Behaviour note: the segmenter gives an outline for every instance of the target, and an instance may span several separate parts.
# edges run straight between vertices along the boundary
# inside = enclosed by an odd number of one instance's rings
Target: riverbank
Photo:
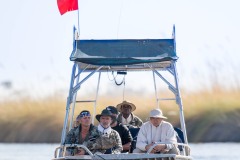
[[[240,95],[239,91],[216,90],[212,91],[208,91],[193,93],[182,93],[183,99],[184,111],[189,142],[240,142],[240,103],[239,99]],[[19,142],[42,143],[58,143],[60,139],[64,116],[65,116],[65,98],[61,98],[55,96],[36,100],[29,98],[24,98],[16,100],[8,100],[0,102],[0,126],[1,130],[0,135],[0,142]],[[133,112],[140,117],[144,122],[148,116],[149,110],[155,106],[155,102],[149,97],[146,96],[142,98],[134,97],[130,100],[135,103],[137,107],[137,110]],[[174,102],[162,103],[161,107],[164,113],[168,117],[168,121],[179,127],[178,110]],[[111,105],[115,105],[118,103],[112,98],[101,98],[102,101],[98,104],[97,113],[98,113],[106,106]],[[92,107],[85,104],[77,108],[76,109],[76,113],[80,112],[83,108],[92,111]]]

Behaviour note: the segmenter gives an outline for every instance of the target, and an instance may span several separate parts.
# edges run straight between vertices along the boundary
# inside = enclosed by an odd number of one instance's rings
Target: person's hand
[[[122,146],[124,151],[127,151],[125,150],[129,151],[131,147],[131,142],[129,142],[123,145]]]
[[[146,151],[147,151],[155,144],[152,143],[145,146]],[[156,152],[154,148],[153,148],[150,153],[155,153]]]
[[[84,155],[85,154],[85,150],[81,148],[79,149],[78,150],[76,154],[77,155]]]
[[[157,152],[161,152],[165,151],[166,147],[166,145],[164,144],[157,144],[154,148],[155,151]]]

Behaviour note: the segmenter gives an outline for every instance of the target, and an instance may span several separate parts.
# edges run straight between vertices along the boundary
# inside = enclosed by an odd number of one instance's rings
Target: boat
[[[60,146],[55,149],[54,157],[53,160],[67,160],[74,159],[78,160],[87,159],[147,159],[162,160],[166,159],[179,160],[189,160],[193,158],[190,155],[190,148],[188,142],[183,110],[183,106],[180,93],[176,63],[178,59],[176,52],[175,30],[175,26],[173,26],[172,37],[165,39],[80,39],[76,28],[73,29],[73,50],[71,54],[70,59],[73,63],[70,85],[66,106],[66,110],[62,133]],[[172,154],[154,154],[150,153],[153,147],[149,149],[147,153],[132,153],[110,154],[93,154],[86,146],[77,144],[64,144],[65,138],[67,133],[72,127],[74,122],[73,118],[76,103],[84,103],[88,102],[93,104],[94,109],[93,114],[95,118],[101,75],[107,72],[113,72],[124,75],[130,72],[137,72],[152,72],[154,84],[156,104],[156,108],[159,108],[159,100],[175,100],[179,110],[179,116],[181,128],[176,130],[180,136],[180,140],[177,144],[180,149],[180,155]],[[91,77],[98,73],[96,92],[96,96],[94,100],[79,100],[79,96],[77,94],[83,84]],[[172,98],[160,99],[157,93],[156,78],[160,78],[168,87],[169,91],[173,93],[174,97]],[[89,155],[75,156],[66,156],[66,150],[69,147],[82,147]],[[169,77],[165,77],[161,72],[168,72],[173,81],[168,80]]]

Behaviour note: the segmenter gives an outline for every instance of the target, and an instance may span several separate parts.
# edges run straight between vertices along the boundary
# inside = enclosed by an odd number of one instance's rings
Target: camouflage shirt
[[[97,129],[98,128],[92,125],[91,125],[88,133],[85,138],[86,139],[82,139],[81,134],[81,125],[78,125],[80,126],[74,128],[69,131],[67,135],[65,140],[65,144],[81,144],[86,146],[90,151],[94,153],[97,150],[94,147],[95,144],[97,139],[100,138],[101,134]],[[70,151],[72,152],[71,149]]]
[[[97,139],[95,145],[94,143],[94,148],[98,150],[98,151],[101,150],[100,152],[104,153],[108,150],[110,149],[111,151],[111,153],[116,154],[121,153],[121,152],[123,149],[121,139],[117,131],[113,130],[112,128],[111,131],[109,134],[101,134],[101,138],[99,138]]]
[[[141,127],[143,123],[141,119],[133,114],[131,113],[130,115],[132,120],[130,122],[127,126],[130,128],[133,127],[133,128],[137,128]],[[117,118],[117,121],[121,123],[122,123],[122,114],[119,114]]]

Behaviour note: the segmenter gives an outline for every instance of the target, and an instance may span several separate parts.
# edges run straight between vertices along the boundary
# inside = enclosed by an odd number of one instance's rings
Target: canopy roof
[[[72,61],[81,62],[86,64],[110,66],[128,65],[135,64],[147,63],[158,62],[162,62],[174,60],[177,60],[178,58],[175,51],[175,39],[121,39],[119,40],[75,40],[73,50],[70,59]]]

